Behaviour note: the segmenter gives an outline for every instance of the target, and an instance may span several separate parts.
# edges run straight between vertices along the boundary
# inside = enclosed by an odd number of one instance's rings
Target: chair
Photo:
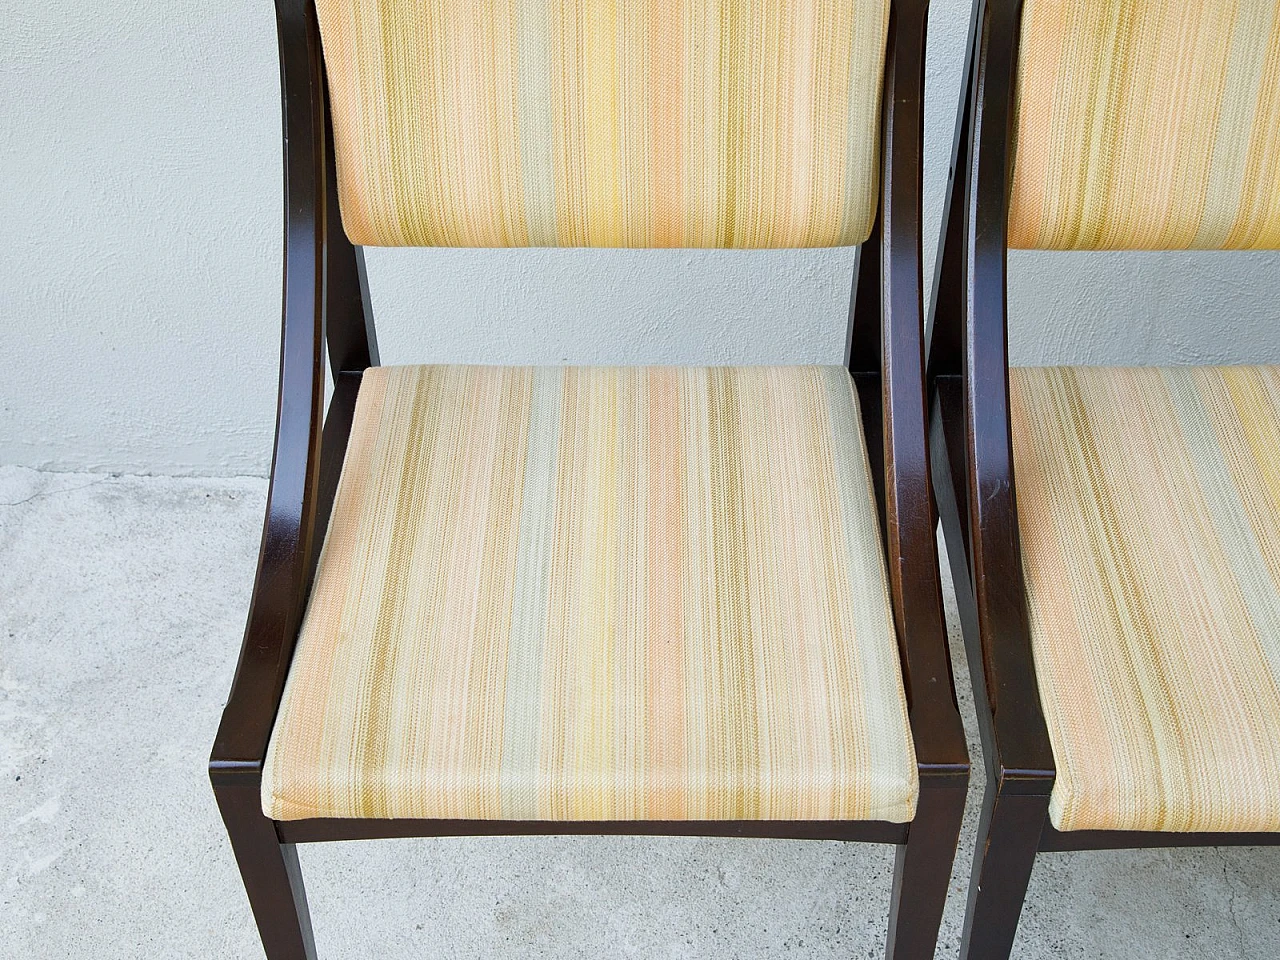
[[[928,464],[919,273],[924,0],[877,0],[764,8],[732,0],[625,6],[594,0],[485,6],[483,17],[459,4],[365,0],[277,0],[284,112],[286,241],[280,404],[264,535],[243,650],[210,761],[210,775],[268,958],[315,957],[296,843],[387,837],[548,834],[655,834],[859,840],[897,845],[888,953],[897,958],[932,957],[961,819],[969,768],[944,639]],[[787,247],[861,244],[845,366],[740,368],[380,367],[361,248],[354,245]],[[325,349],[335,388],[325,416]]]
[[[961,956],[987,959],[1008,957],[1037,852],[1119,848],[1275,843],[1280,829],[1280,692],[1280,367],[1008,369],[1006,333],[1006,251],[1009,247],[1069,250],[1280,247],[1280,2],[1249,0],[1230,7],[1210,1],[976,0],[931,316],[929,354],[935,487],[960,607],[988,769]]]

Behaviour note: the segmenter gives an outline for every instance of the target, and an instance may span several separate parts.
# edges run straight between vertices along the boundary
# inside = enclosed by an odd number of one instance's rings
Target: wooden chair
[[[960,105],[928,340],[935,488],[954,575],[988,769],[961,956],[994,960],[1008,956],[1037,852],[1140,847],[1275,843],[1280,829],[1280,525],[1280,367],[1008,369],[1006,329],[1006,248],[1054,249],[1280,248],[1280,2],[1247,0],[1234,9],[1210,2],[1035,0],[975,0],[965,94]]]
[[[315,956],[295,844],[364,838],[527,834],[654,834],[858,840],[897,845],[888,954],[902,959],[932,957],[959,830],[969,768],[946,652],[930,496],[922,345],[920,221],[924,0],[813,4],[769,16],[734,0],[626,6],[588,0],[485,10],[380,0],[277,0],[284,110],[286,243],[279,413],[264,535],[244,646],[210,761],[211,780],[270,960]],[[861,244],[845,367],[661,369],[380,367],[360,245],[381,244],[769,247]],[[324,414],[326,348],[335,390]]]

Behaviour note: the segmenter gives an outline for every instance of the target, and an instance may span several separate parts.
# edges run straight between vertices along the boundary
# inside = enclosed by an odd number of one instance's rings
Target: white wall
[[[270,0],[177,4],[167,0],[9,0],[0,41],[0,356],[0,462],[47,468],[159,473],[263,474],[268,467],[278,338],[281,213],[278,87],[273,13]],[[609,251],[368,251],[384,362],[839,362],[853,251],[762,253]],[[1017,362],[1280,362],[1280,254],[1019,254],[1012,256],[1012,351]],[[970,0],[934,0],[931,24],[926,201],[926,259],[932,260]]]

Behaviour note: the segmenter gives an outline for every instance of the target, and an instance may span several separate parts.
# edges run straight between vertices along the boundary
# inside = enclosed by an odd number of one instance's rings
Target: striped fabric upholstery
[[[869,469],[852,382],[841,368],[501,368],[424,366],[370,369],[364,376],[336,503],[263,774],[263,810],[272,818],[374,817],[572,820],[912,819],[918,786]]]
[[[1009,227],[1010,247],[1051,249],[1280,249],[1280,0],[1025,0],[1016,87],[1016,143]]]
[[[317,0],[331,98],[342,220],[352,241],[371,245],[677,247],[812,247],[862,243],[870,233],[878,202],[879,116],[890,0]]]
[[[1013,369],[1011,378],[1017,501],[1035,664],[1058,773],[1049,813],[1061,830],[1280,831],[1280,367],[1170,368],[1094,368]]]

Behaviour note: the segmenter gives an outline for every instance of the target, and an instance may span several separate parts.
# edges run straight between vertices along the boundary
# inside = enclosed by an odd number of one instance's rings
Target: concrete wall
[[[0,462],[47,468],[157,473],[262,474],[267,470],[274,405],[281,251],[280,140],[274,20],[270,0],[225,0],[212,4],[176,4],[162,0],[8,0],[0,51],[0,327],[6,374],[0,384]],[[611,251],[370,251],[368,256],[385,362],[839,362],[853,251],[754,253]],[[1016,362],[1120,362],[1280,361],[1280,256],[1273,254],[1082,255],[1022,254],[1012,256],[1012,349]],[[934,0],[931,23],[926,201],[926,258],[933,256],[970,0]]]

